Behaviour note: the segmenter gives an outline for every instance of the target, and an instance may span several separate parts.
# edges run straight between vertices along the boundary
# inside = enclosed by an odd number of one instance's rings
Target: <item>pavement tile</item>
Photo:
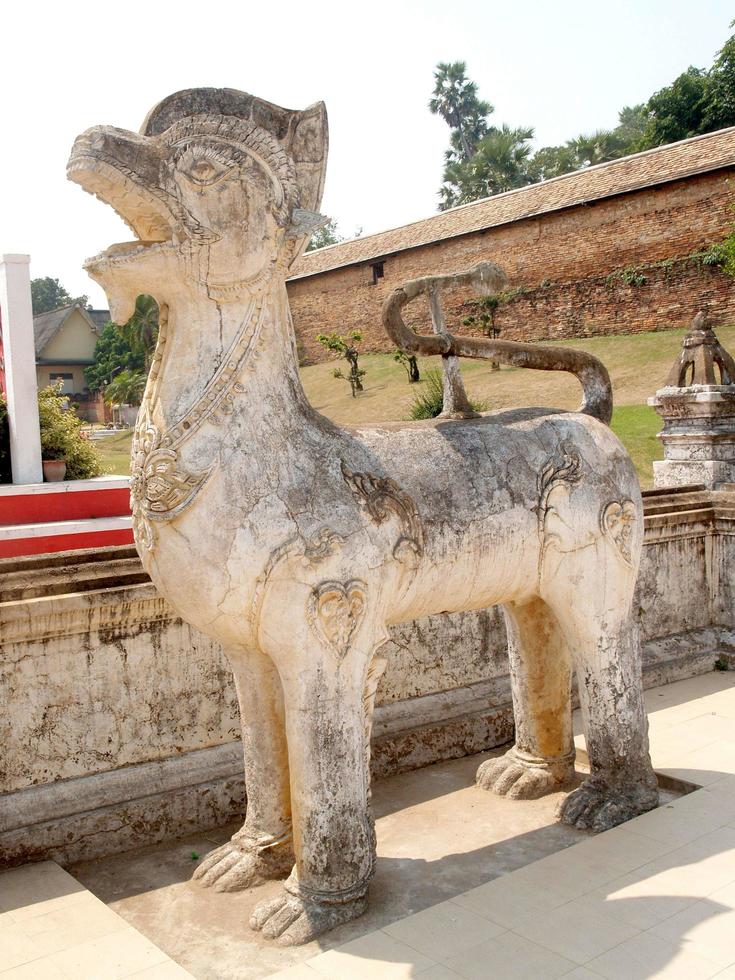
[[[33,941],[18,924],[12,922],[5,925],[0,925],[0,968],[10,969],[27,963],[38,958],[42,955]]]
[[[4,959],[0,959],[0,977],[4,980],[70,980],[69,975],[63,972],[48,957],[44,957],[3,971]],[[5,950],[0,947],[0,954],[4,954]]]
[[[168,961],[155,964],[141,971],[129,974],[130,980],[197,980],[190,973],[174,961],[169,959]],[[315,980],[319,976],[312,971],[307,975],[306,980]],[[291,980],[304,980],[304,978],[296,978],[292,977]]]
[[[648,931],[654,935],[719,964],[721,969],[735,963],[735,911],[709,898],[695,903],[676,915],[665,920]]]
[[[73,946],[51,956],[51,961],[67,975],[75,980],[121,980],[150,967],[165,965],[168,959],[167,955],[132,927],[128,926],[120,930]]]
[[[422,980],[461,980],[461,975],[451,970],[442,964],[438,964],[415,975]]]
[[[503,927],[452,901],[447,901],[383,927],[383,931],[434,960],[443,962],[450,957],[484,941],[503,931]]]
[[[268,980],[318,980],[322,975],[310,968],[308,961],[268,975]]]
[[[640,930],[602,911],[585,908],[584,903],[578,901],[547,912],[540,916],[533,912],[523,917],[515,924],[513,931],[528,940],[540,944],[580,965],[586,964],[589,960],[638,933]]]
[[[690,842],[701,836],[727,824],[728,820],[712,810],[711,806],[702,806],[701,812],[697,812],[690,808],[679,808],[672,802],[635,818],[626,823],[625,827],[630,832],[642,835],[672,846],[672,849]]]
[[[445,965],[467,980],[546,980],[550,980],[567,975],[576,966],[571,960],[512,932],[507,932],[448,960]]]
[[[668,980],[707,980],[720,972],[721,966],[714,962],[671,942],[666,941],[648,933],[642,933],[616,946],[587,964],[588,968],[608,980],[649,980],[649,978],[664,977]]]
[[[540,888],[517,880],[516,873],[495,879],[453,898],[452,902],[469,909],[479,915],[501,926],[512,928],[519,916],[534,910],[539,911],[555,908],[568,902],[568,896],[561,892],[557,892],[550,888]]]
[[[54,862],[46,861],[27,865],[0,873],[0,913],[8,912],[15,921],[52,911],[64,907],[74,900],[89,893],[80,883]]]
[[[655,881],[639,877],[634,873],[623,876],[611,883],[583,896],[570,904],[611,916],[637,929],[647,929],[676,914],[698,901],[698,896],[673,896],[663,893]]]
[[[406,980],[436,964],[428,957],[384,932],[379,930],[310,959],[307,965],[321,976],[337,980]]]
[[[102,903],[98,902],[94,905],[75,905],[34,917],[22,923],[22,928],[36,946],[38,956],[46,956],[112,933],[119,933],[127,928],[127,922]]]

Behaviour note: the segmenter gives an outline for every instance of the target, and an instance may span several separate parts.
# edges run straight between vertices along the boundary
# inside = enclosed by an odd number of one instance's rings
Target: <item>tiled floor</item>
[[[647,980],[658,977],[698,980],[713,977],[735,980],[735,680],[732,674],[713,673],[647,692],[653,761],[658,772],[702,787],[620,827],[577,844],[271,976],[273,980],[351,980],[420,978],[424,980],[550,980],[559,976],[574,980]]]
[[[5,980],[121,980],[126,977],[142,980],[192,980],[191,975],[96,897],[53,861],[29,865],[0,874],[0,979]]]
[[[376,887],[365,934],[271,975],[282,980],[397,980],[401,978],[511,980],[670,978],[735,980],[735,674],[712,674],[647,692],[653,761],[659,772],[703,787],[596,838],[583,835],[577,844],[561,838],[542,859],[524,863],[518,842],[520,808],[507,815],[511,836],[506,843],[502,826],[495,847],[514,870],[475,874],[471,891],[453,887],[451,875],[440,901],[410,916],[369,920],[383,908],[401,909]],[[0,874],[0,980],[118,980],[129,977],[171,980],[192,976],[133,926],[51,861]],[[424,801],[419,787],[413,787],[412,826],[428,807],[421,836],[431,840],[431,821],[442,823],[441,801],[462,799],[451,794]],[[181,926],[180,907],[163,888],[148,896]],[[251,976],[241,922],[233,936],[241,952],[240,969],[226,975]],[[462,831],[482,833],[481,815],[486,809],[465,803],[467,822]],[[423,774],[425,780],[450,780],[450,763]],[[386,814],[406,799],[391,800],[392,784],[384,785]],[[438,880],[425,859],[422,880],[426,886]],[[473,772],[478,760],[462,760],[457,765]],[[417,844],[399,837],[412,856]],[[479,853],[472,838],[467,857]],[[205,975],[219,976],[216,964]],[[420,896],[410,895],[414,910]],[[460,793],[477,794],[469,785]],[[258,959],[265,950],[250,950]],[[390,837],[390,821],[382,830]]]

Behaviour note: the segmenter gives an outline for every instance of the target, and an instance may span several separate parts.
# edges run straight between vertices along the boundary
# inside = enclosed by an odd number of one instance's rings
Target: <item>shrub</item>
[[[81,431],[82,423],[73,408],[66,406],[67,400],[60,395],[60,386],[50,386],[39,391],[38,398],[42,455],[43,459],[64,459],[66,463],[66,479],[72,480],[83,479],[99,476],[103,471],[102,461],[94,444],[84,437]]]
[[[435,418],[439,416],[443,407],[443,377],[441,372],[437,370],[430,370],[424,374],[425,389],[416,396],[410,410],[409,420],[417,420]],[[486,402],[476,402],[470,398],[470,405],[473,411],[480,412],[488,410]]]
[[[735,277],[735,232],[722,241],[714,244],[701,255],[701,261],[703,265],[710,266],[719,266],[729,277]]]

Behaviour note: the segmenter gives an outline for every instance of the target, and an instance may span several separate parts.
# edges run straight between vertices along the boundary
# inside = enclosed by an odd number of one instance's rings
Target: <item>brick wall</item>
[[[319,332],[363,330],[365,351],[386,351],[392,347],[382,328],[380,312],[384,298],[401,283],[418,276],[464,270],[483,260],[495,261],[507,271],[510,289],[521,291],[497,310],[496,321],[505,339],[535,339],[656,330],[687,324],[697,309],[707,305],[714,322],[735,320],[735,284],[717,268],[684,259],[723,238],[731,231],[735,198],[735,169],[698,176],[541,216],[381,257],[385,276],[374,285],[370,262],[288,282],[288,289],[300,351],[304,364],[322,360],[327,355],[315,339]],[[473,332],[459,322],[471,311],[462,305],[470,296],[448,292],[443,303],[452,330]],[[419,299],[408,309],[406,319],[423,332],[429,329],[428,307]],[[646,282],[640,285],[626,285],[613,275],[618,270],[641,266]]]

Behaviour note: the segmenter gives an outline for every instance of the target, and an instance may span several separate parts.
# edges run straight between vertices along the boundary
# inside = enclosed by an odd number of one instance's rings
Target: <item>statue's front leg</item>
[[[247,803],[245,824],[228,843],[210,853],[196,870],[194,878],[218,891],[235,891],[251,887],[269,879],[286,877],[293,864],[289,770],[281,682],[273,662],[261,652],[238,651],[228,651],[238,694],[241,718]]]
[[[369,777],[366,748],[366,709],[363,699],[372,647],[353,647],[343,656],[303,633],[303,645],[281,664],[287,716],[296,865],[281,895],[256,907],[249,925],[282,945],[299,945],[310,941],[320,934],[364,913],[368,886],[375,869],[375,832],[369,810]]]

